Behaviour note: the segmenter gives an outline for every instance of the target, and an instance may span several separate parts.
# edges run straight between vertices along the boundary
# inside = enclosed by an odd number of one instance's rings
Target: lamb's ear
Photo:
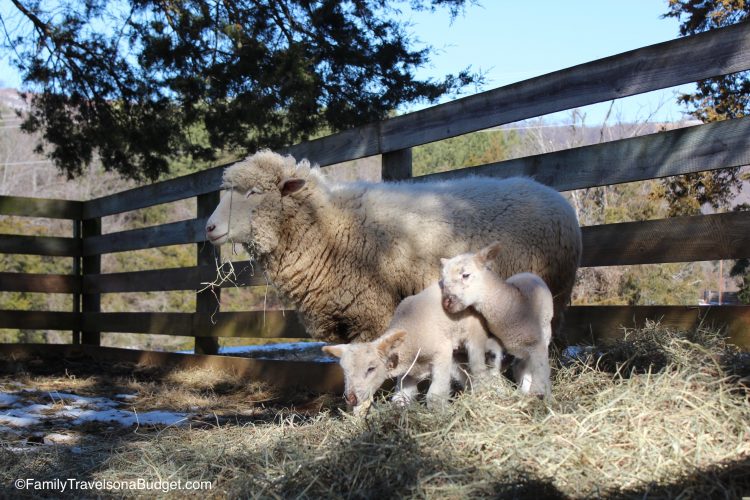
[[[279,184],[279,188],[282,196],[286,196],[294,193],[298,191],[303,188],[306,182],[304,179],[296,178],[283,179]]]
[[[325,353],[333,356],[339,358],[343,355],[344,350],[346,346],[343,343],[338,345],[327,345],[322,347],[322,351]]]
[[[382,356],[387,358],[395,349],[399,347],[404,340],[407,333],[405,330],[397,330],[383,336],[377,340],[377,347]]]
[[[501,243],[496,241],[480,250],[476,255],[478,261],[482,264],[487,264],[492,262],[496,259],[500,252],[502,248]]]

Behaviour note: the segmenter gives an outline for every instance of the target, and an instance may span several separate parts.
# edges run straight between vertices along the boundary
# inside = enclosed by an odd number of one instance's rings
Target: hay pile
[[[293,411],[280,412],[274,421],[239,424],[220,422],[211,427],[170,429],[121,441],[107,449],[105,441],[75,457],[58,450],[12,458],[7,450],[0,449],[5,478],[28,475],[31,469],[37,477],[84,473],[87,478],[115,481],[144,480],[213,481],[213,490],[179,494],[196,497],[330,498],[417,497],[443,498],[484,497],[519,498],[606,497],[633,498],[735,498],[750,494],[750,406],[743,382],[750,373],[747,357],[726,345],[720,336],[706,331],[679,333],[652,325],[611,346],[600,346],[588,356],[554,370],[552,402],[520,397],[511,384],[501,379],[472,393],[462,394],[443,411],[433,412],[418,404],[402,410],[381,401],[365,419],[357,419],[339,411],[340,398],[325,403],[321,412],[308,417]]]
[[[600,497],[735,498],[750,494],[750,404],[736,378],[747,374],[728,375],[724,365],[741,366],[741,356],[708,331],[681,335],[652,325],[597,355],[555,370],[552,402],[519,397],[512,386],[501,379],[471,394],[464,394],[443,411],[431,412],[419,404],[403,410],[384,403],[377,404],[366,419],[356,419],[332,409],[312,418],[289,417],[272,424],[193,430],[168,430],[152,440],[130,444],[113,454],[92,476],[103,479],[156,478],[208,479],[214,482],[213,496],[365,498],[398,496],[444,498],[487,496],[514,498]]]

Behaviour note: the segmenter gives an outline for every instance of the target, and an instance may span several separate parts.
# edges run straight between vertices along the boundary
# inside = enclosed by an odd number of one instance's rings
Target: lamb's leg
[[[439,406],[447,402],[450,395],[450,384],[453,358],[452,355],[452,349],[449,344],[446,349],[435,355],[432,361],[431,368],[431,381],[429,389],[426,396],[428,407]]]
[[[406,375],[397,379],[396,384],[396,393],[392,396],[391,401],[401,406],[409,405],[416,397],[418,393],[418,381],[413,377]]]
[[[528,394],[532,386],[532,372],[530,368],[530,361],[528,357],[517,358],[513,368],[514,374],[514,378],[518,386],[518,390],[524,394]]]
[[[471,376],[471,382],[470,386],[481,384],[486,378],[487,373],[486,354],[486,336],[482,335],[481,337],[467,339],[464,343],[467,352],[469,368]]]
[[[491,373],[496,375],[501,372],[503,356],[503,351],[502,347],[498,341],[495,337],[489,337],[486,339],[485,348],[486,352],[492,356]]]
[[[551,372],[549,362],[548,346],[544,343],[540,343],[535,349],[531,351],[529,359],[529,370],[531,374],[531,385],[528,391],[532,394],[547,397],[551,396]]]

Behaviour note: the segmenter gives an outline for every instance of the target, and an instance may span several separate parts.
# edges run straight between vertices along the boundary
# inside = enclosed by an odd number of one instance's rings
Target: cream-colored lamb
[[[459,255],[450,259],[442,259],[442,303],[447,312],[455,314],[466,310],[470,307],[483,316],[490,331],[497,338],[504,349],[515,357],[514,376],[521,392],[544,396],[549,396],[551,389],[548,347],[551,339],[551,322],[553,314],[553,299],[550,290],[540,277],[531,273],[516,274],[504,280],[488,267],[494,261],[502,246],[496,242],[484,248],[475,254],[469,253]]]
[[[456,313],[446,313],[441,304],[441,291],[439,285],[435,283],[416,295],[405,298],[397,307],[389,327],[382,336],[372,341],[322,347],[323,351],[338,358],[345,375],[345,399],[358,415],[367,410],[374,394],[387,379],[397,378],[395,400],[406,405],[417,396],[417,384],[426,378],[431,380],[427,396],[428,405],[446,401],[450,394],[451,378],[463,383],[466,378],[453,358],[453,350],[463,345],[467,351],[469,368],[472,376],[481,378],[486,374],[485,349],[492,349],[493,343],[487,344],[488,334],[480,317],[472,311],[463,311]],[[502,357],[500,353],[494,352],[498,359]]]

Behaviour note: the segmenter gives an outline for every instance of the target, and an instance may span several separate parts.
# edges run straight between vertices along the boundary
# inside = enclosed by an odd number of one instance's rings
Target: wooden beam
[[[261,338],[307,338],[308,336],[300,322],[295,311],[247,311],[245,312],[220,312],[215,314],[158,312],[96,313],[84,313],[83,318],[83,326],[88,329],[107,332],[120,332],[188,336]]]
[[[83,247],[83,255],[86,256],[151,248],[163,246],[194,243],[204,241],[205,237],[205,219],[193,219],[138,229],[123,231],[84,238]]]
[[[155,183],[106,196],[85,202],[83,208],[83,218],[86,219],[111,215],[184,199],[219,190],[223,169],[230,164],[224,165],[176,178]]]
[[[91,292],[105,293],[156,291],[189,290],[197,290],[202,288],[207,284],[217,280],[217,269],[211,265],[193,267],[160,269],[141,271],[88,275],[84,277],[83,282],[84,289]],[[261,275],[253,274],[253,268],[250,261],[239,261],[233,263],[236,276],[232,280],[221,283],[222,288],[266,285],[266,279]],[[225,264],[223,268],[228,273],[229,267]]]
[[[81,243],[78,239],[62,237],[31,236],[0,234],[0,253],[11,254],[21,254],[51,256],[73,257],[81,254]]]
[[[417,182],[458,179],[470,175],[478,175],[502,178],[517,176],[526,176],[561,191],[644,180],[750,164],[750,145],[746,139],[750,134],[750,117],[728,120],[571,149],[416,177]]]
[[[54,360],[91,358],[95,362],[126,362],[144,366],[168,369],[209,369],[222,371],[247,380],[262,382],[279,389],[289,389],[296,388],[319,392],[339,393],[343,391],[343,375],[338,363],[326,363],[295,361],[265,360],[230,356],[199,355],[80,345],[10,344],[0,344],[0,356],[22,361],[37,358]]]
[[[690,330],[701,326],[713,328],[724,328],[731,342],[745,349],[750,349],[750,306],[572,306],[566,311],[563,330],[569,343],[590,344],[593,340],[612,340],[622,338],[624,328],[644,327],[646,320],[657,321],[663,326],[681,330]]]
[[[142,333],[187,336],[193,336],[193,313],[168,313],[146,312],[120,312],[116,313],[108,312],[84,312],[83,317],[83,328],[91,331],[108,332]]]
[[[750,69],[750,23],[741,23],[736,25],[641,48],[558,71],[503,87],[474,95],[381,122],[381,153],[390,152],[516,121],[582,106]]]
[[[666,219],[582,227],[583,245],[582,267],[597,266],[628,265],[731,259],[750,257],[750,212],[731,212],[731,213],[672,218]]]
[[[410,148],[402,150],[388,153],[382,155],[381,164],[381,176],[383,181],[397,181],[410,179],[412,176],[412,150]]]
[[[0,310],[0,329],[50,330],[76,330],[80,329],[81,319],[81,314],[70,312],[48,311],[31,311],[9,310]]]
[[[101,218],[94,218],[83,220],[81,224],[81,235],[84,247],[85,248],[86,241],[99,238],[101,234]],[[101,309],[101,295],[94,292],[87,292],[81,294],[81,310],[85,318],[87,314],[97,314]],[[89,255],[83,254],[81,260],[82,276],[84,276],[101,273],[101,257],[98,255]],[[80,338],[80,343],[90,345],[100,345],[101,337],[101,329],[87,327],[84,320],[82,323]]]
[[[79,277],[72,275],[40,274],[14,273],[0,272],[0,291],[7,292],[7,291],[41,293],[79,293],[81,288]]]
[[[203,317],[212,315],[220,310],[220,300],[221,288],[214,289],[204,289],[196,293],[196,317]],[[219,347],[218,339],[207,335],[211,328],[207,323],[204,328],[194,328],[195,339],[194,350],[195,354],[217,354]],[[196,244],[196,257],[198,266],[212,266],[221,261],[221,249],[207,243],[200,244]],[[201,220],[208,219],[220,200],[218,191],[198,196],[197,201],[197,218]]]
[[[296,311],[254,311],[250,312],[221,312],[213,316],[204,314],[195,316],[199,331],[207,330],[212,337],[241,337],[264,338],[309,338],[309,334],[305,330]]]
[[[83,202],[76,201],[9,196],[0,196],[0,215],[53,218],[56,219],[80,219],[83,212]]]

